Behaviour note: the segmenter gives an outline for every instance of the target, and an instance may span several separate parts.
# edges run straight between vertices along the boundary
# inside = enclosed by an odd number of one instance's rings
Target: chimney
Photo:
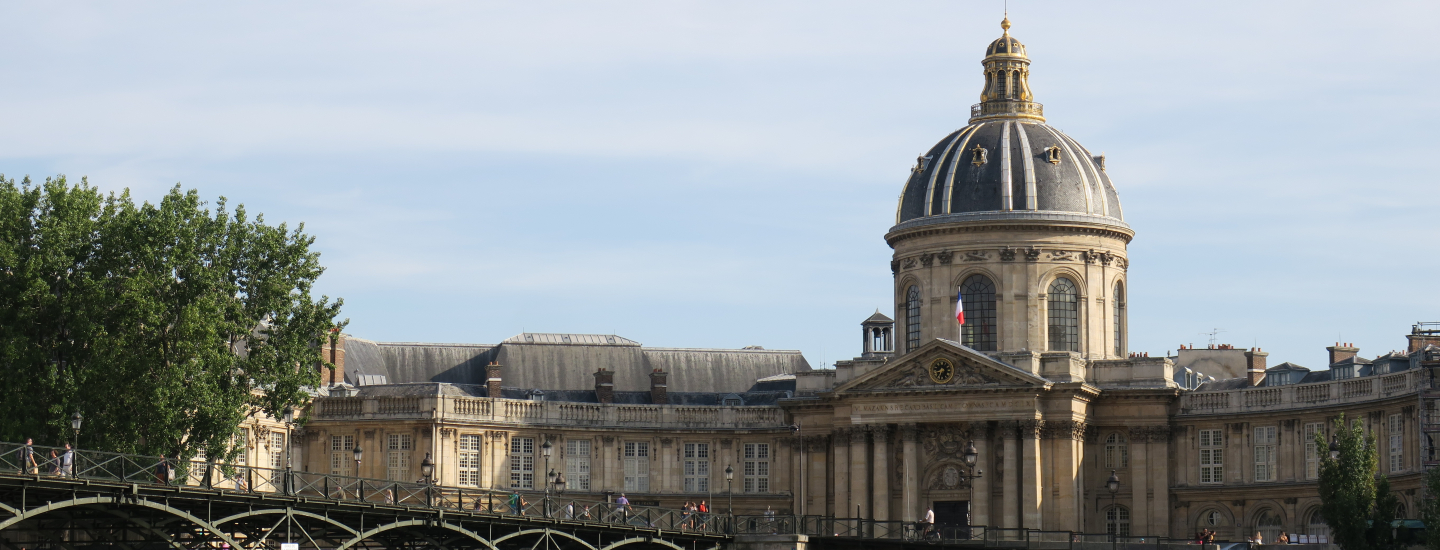
[[[1358,353],[1358,349],[1347,343],[1342,346],[1338,341],[1335,346],[1328,347],[1326,348],[1329,353],[1329,364],[1332,365],[1341,361],[1355,357]]]
[[[1253,387],[1261,384],[1266,376],[1267,361],[1268,353],[1262,351],[1258,347],[1245,352],[1246,363],[1249,385]]]
[[[600,403],[607,404],[614,402],[614,372],[601,368],[594,373],[595,381],[595,390],[597,398]]]
[[[502,380],[501,371],[502,367],[497,361],[493,361],[486,365],[487,379],[487,395],[492,398],[497,398],[501,397],[501,386]]]
[[[654,369],[650,375],[651,383],[651,396],[652,404],[668,404],[667,381],[667,373],[659,369]]]
[[[344,382],[344,363],[345,351],[344,346],[345,336],[336,328],[331,330],[331,335],[335,340],[331,342],[327,341],[326,345],[322,347],[328,362],[333,364],[334,368],[322,373],[322,380],[333,386]]]

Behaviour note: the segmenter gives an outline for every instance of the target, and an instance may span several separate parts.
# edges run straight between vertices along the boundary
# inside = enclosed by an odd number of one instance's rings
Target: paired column
[[[1003,447],[1003,462],[1001,527],[1006,528],[1016,528],[1020,526],[1019,475],[1019,444],[1017,440],[1018,421],[1000,421],[999,425]]]
[[[1023,527],[1037,529],[1043,528],[1040,506],[1042,500],[1043,474],[1040,454],[1041,432],[1044,426],[1044,420],[1024,420],[1020,424],[1022,454],[1021,469],[1022,484],[1021,489],[1021,518]]]
[[[971,524],[979,526],[987,526],[991,525],[990,506],[990,475],[997,473],[991,464],[991,453],[989,449],[989,431],[988,422],[981,422],[971,423],[970,436],[975,446],[978,455],[973,474],[980,472],[982,476],[972,480],[971,497]]]
[[[1147,454],[1151,479],[1151,485],[1154,495],[1150,508],[1155,511],[1152,517],[1151,532],[1157,535],[1170,535],[1170,513],[1171,509],[1168,498],[1169,478],[1168,474],[1169,456],[1168,458],[1170,431],[1169,426],[1157,426],[1151,428],[1149,448]]]
[[[849,500],[850,488],[849,484],[850,476],[849,459],[851,430],[847,428],[840,428],[834,431],[833,443],[834,469],[834,505],[833,516],[842,518],[850,517],[853,512],[850,507]]]
[[[833,510],[827,512],[828,501],[827,497],[830,490],[827,474],[833,472],[829,468],[834,467],[829,462],[829,452],[831,444],[829,436],[822,435],[808,437],[805,444],[808,455],[808,465],[807,500],[806,511],[812,515],[825,515],[833,513]]]
[[[793,501],[791,509],[793,514],[806,515],[805,504],[807,495],[805,489],[806,485],[805,466],[808,459],[805,451],[804,438],[796,434],[790,441],[790,464],[791,468],[790,483],[790,491]]]
[[[868,518],[870,511],[868,497],[869,472],[867,456],[867,441],[869,433],[869,426],[857,426],[852,428],[850,440],[850,495],[851,501],[850,506],[853,510],[846,511],[856,513],[859,518]]]
[[[873,491],[872,516],[876,521],[889,521],[890,496],[889,487],[890,471],[888,459],[889,455],[888,445],[890,431],[888,425],[872,425],[871,431],[874,442],[873,457]]]
[[[899,427],[902,442],[903,466],[901,519],[906,522],[912,522],[918,520],[919,508],[918,498],[919,480],[917,448],[918,427],[914,424],[904,424]]]
[[[1131,499],[1130,509],[1131,527],[1131,533],[1152,533],[1149,527],[1150,523],[1149,519],[1150,511],[1147,499],[1148,485],[1147,481],[1148,465],[1148,427],[1132,427],[1129,431],[1130,475],[1128,480]]]
[[[1067,420],[1047,423],[1045,430],[1051,446],[1054,462],[1048,469],[1052,472],[1056,498],[1048,507],[1054,514],[1045,515],[1052,520],[1045,528],[1075,531],[1083,530],[1080,519],[1083,507],[1080,477],[1081,452],[1085,428],[1084,422]]]

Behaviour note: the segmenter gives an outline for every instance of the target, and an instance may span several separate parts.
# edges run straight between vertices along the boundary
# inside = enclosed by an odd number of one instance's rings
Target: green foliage
[[[251,414],[275,415],[309,400],[303,388],[321,382],[316,365],[328,365],[318,346],[335,323],[342,300],[311,299],[310,289],[323,270],[302,227],[268,226],[260,215],[251,220],[242,206],[228,211],[224,197],[210,210],[194,190],[183,192],[177,185],[157,203],[136,204],[128,193],[104,195],[86,181],[70,186],[62,175],[39,184],[0,177],[0,372],[8,389],[0,394],[0,440],[17,441],[29,436],[44,444],[71,439],[70,415],[78,410],[85,416],[81,438],[84,448],[189,457],[199,450],[214,458],[230,458],[236,427]]]
[[[1440,497],[1440,475],[1440,468],[1432,468],[1427,471],[1423,480],[1424,486],[1424,497],[1421,502],[1420,507],[1421,518],[1426,526],[1425,533],[1426,538],[1425,545],[1430,550],[1440,550],[1440,528],[1434,528],[1430,526],[1440,526]]]
[[[1373,438],[1367,438],[1359,421],[1348,426],[1343,414],[1334,421],[1334,430],[1339,452],[1338,458],[1330,458],[1328,451],[1330,444],[1321,432],[1315,435],[1316,444],[1322,455],[1319,467],[1319,492],[1322,503],[1321,512],[1331,531],[1331,541],[1343,550],[1383,550],[1376,547],[1374,538],[1381,529],[1371,529],[1371,523],[1380,513],[1375,510],[1376,498],[1376,474],[1378,467],[1378,450]],[[1389,539],[1389,520],[1382,529]],[[1387,517],[1392,518],[1395,510],[1392,503]],[[1388,481],[1384,485],[1388,496]]]
[[[1391,492],[1390,485],[1387,477],[1379,477],[1375,484],[1375,497],[1367,539],[1370,543],[1370,547],[1374,550],[1395,550],[1401,547],[1396,539],[1394,526],[1395,514],[1400,504],[1399,498]]]

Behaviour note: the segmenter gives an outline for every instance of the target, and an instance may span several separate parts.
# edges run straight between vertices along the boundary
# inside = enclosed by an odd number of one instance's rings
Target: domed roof
[[[1042,104],[1034,102],[1028,83],[1030,61],[1022,44],[1008,34],[1009,20],[1002,21],[1003,36],[991,43],[982,62],[986,79],[980,103],[972,106],[970,124],[946,136],[920,157],[905,185],[897,211],[896,230],[912,226],[972,220],[1023,219],[1096,223],[1127,228],[1117,193],[1105,169],[1104,156],[1097,156],[1073,139],[1045,122]]]
[[[1064,133],[1046,124],[1029,120],[998,120],[971,124],[946,136],[919,159],[903,191],[897,215],[897,223],[928,217],[981,212],[1047,212],[1081,214],[1111,219],[1123,226],[1123,216],[1117,192],[1105,171],[1104,161]]]

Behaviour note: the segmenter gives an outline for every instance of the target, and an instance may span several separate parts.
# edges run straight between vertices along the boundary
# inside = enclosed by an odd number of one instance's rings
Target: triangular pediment
[[[1028,387],[1045,388],[1051,385],[1049,381],[950,340],[936,339],[896,360],[837,387],[834,392],[898,391],[911,390],[970,389]]]

